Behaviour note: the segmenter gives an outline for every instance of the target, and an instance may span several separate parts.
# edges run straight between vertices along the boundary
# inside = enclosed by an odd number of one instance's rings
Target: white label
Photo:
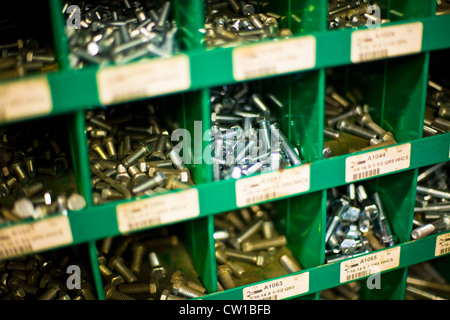
[[[306,164],[301,166],[263,174],[252,177],[241,179],[236,181],[236,202],[238,207],[244,207],[255,203],[274,199],[299,193],[308,191],[310,187],[310,164]]]
[[[309,272],[305,272],[300,274],[286,277],[280,279],[267,282],[247,287],[243,289],[243,300],[279,300],[291,297],[297,295],[305,293],[309,291]]]
[[[233,65],[233,75],[235,80],[238,81],[296,71],[313,68],[316,63],[316,40],[314,36],[305,36],[300,38],[276,41],[251,45],[235,48],[232,53]]]
[[[415,23],[403,24],[401,25],[384,27],[368,30],[353,31],[351,37],[351,61],[355,63],[408,54],[416,53],[420,52],[422,47],[423,25],[420,21]]]
[[[403,169],[407,169],[410,165],[411,149],[410,143],[402,145],[396,146],[362,154],[348,157],[346,160],[345,177],[345,182],[350,182],[379,175],[384,174]]]
[[[400,258],[400,247],[396,247],[390,249],[382,250],[378,252],[371,254],[355,258],[342,262],[340,266],[340,281],[341,283],[357,279],[380,272],[395,268],[399,266]]]
[[[200,214],[198,191],[197,189],[190,189],[184,191],[163,195],[156,196],[146,199],[118,205],[117,210],[118,225],[120,232],[124,233],[135,230],[196,217]]]
[[[161,58],[150,60],[141,61],[120,66],[116,66],[100,69],[97,74],[97,82],[100,102],[105,105],[164,94],[189,89],[191,84],[190,63],[188,56],[180,54],[174,57],[166,59]]]
[[[438,256],[443,255],[450,252],[450,233],[446,233],[437,237],[436,242],[435,252],[435,256]]]
[[[20,80],[15,82],[7,83],[0,85],[0,122],[34,117],[49,114],[52,110],[52,100],[50,86],[47,77],[40,77],[36,78]]]
[[[67,216],[59,216],[33,222],[0,229],[0,259],[10,258],[21,255],[25,255],[34,252],[53,248],[73,243],[73,239],[69,220]]]

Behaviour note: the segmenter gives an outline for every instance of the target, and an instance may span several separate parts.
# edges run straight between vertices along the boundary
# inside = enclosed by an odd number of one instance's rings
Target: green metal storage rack
[[[244,286],[217,293],[216,261],[214,257],[213,220],[214,215],[247,205],[274,202],[280,210],[277,226],[289,239],[289,248],[305,269],[299,272],[253,284],[257,285],[275,281],[302,279],[304,289],[286,298],[318,299],[320,291],[342,284],[342,262],[325,263],[326,189],[349,184],[347,163],[357,156],[364,156],[381,150],[388,152],[406,152],[410,162],[401,167],[384,171],[377,175],[355,181],[362,182],[372,191],[378,191],[383,199],[393,229],[399,240],[396,246],[374,252],[385,255],[388,250],[395,250],[398,264],[382,272],[383,290],[366,290],[364,299],[403,299],[405,293],[407,266],[438,258],[449,264],[448,255],[436,253],[437,241],[450,233],[445,232],[414,241],[410,241],[418,172],[420,168],[449,160],[450,137],[448,133],[426,138],[422,137],[427,84],[430,62],[437,51],[450,49],[450,15],[436,15],[436,0],[379,0],[383,15],[392,21],[376,30],[327,30],[327,0],[274,1],[270,9],[286,16],[294,37],[286,40],[273,40],[227,48],[205,48],[199,30],[204,26],[203,1],[192,0],[186,1],[174,0],[174,13],[180,31],[178,41],[183,44],[182,52],[168,59],[146,59],[121,66],[89,66],[73,71],[69,64],[69,48],[64,29],[65,23],[62,13],[63,1],[49,0],[49,15],[44,18],[52,20],[53,37],[59,66],[59,71],[0,82],[0,95],[8,98],[0,102],[0,121],[1,125],[67,114],[71,123],[69,130],[75,177],[79,191],[86,197],[87,205],[84,210],[68,212],[67,216],[52,216],[43,220],[56,225],[68,235],[48,247],[34,249],[39,251],[88,243],[93,273],[100,299],[104,299],[98,267],[96,241],[110,237],[178,223],[187,225],[186,243],[199,276],[210,293],[201,299],[246,299]],[[98,205],[93,204],[84,111],[93,108],[158,97],[176,98],[180,103],[172,108],[182,116],[186,129],[196,121],[203,121],[203,134],[210,126],[210,87],[255,80],[262,91],[268,88],[277,94],[285,107],[278,119],[292,142],[300,147],[307,164],[280,172],[261,174],[258,179],[268,174],[280,179],[290,175],[300,175],[305,179],[299,188],[291,192],[282,192],[274,187],[275,196],[264,201],[248,203],[239,198],[239,192],[252,177],[235,180],[213,181],[211,165],[194,165],[190,168],[197,185],[190,190]],[[322,159],[325,99],[328,67],[341,70],[343,87],[357,84],[362,88],[367,103],[374,107],[374,119],[393,132],[399,144],[393,146]],[[138,230],[121,229],[119,219],[131,204],[140,208],[151,204],[154,198],[170,203],[170,197],[194,202],[192,214],[180,215],[159,225],[149,225]],[[397,41],[411,41],[409,46],[387,52],[380,59],[367,50],[363,61],[354,54],[356,37],[393,30]],[[35,93],[43,103],[26,112],[14,110],[8,93],[30,80],[37,88]],[[125,84],[137,83],[129,69],[135,66],[157,70],[138,80],[149,85],[145,93],[121,92],[121,96],[111,93]],[[297,55],[286,66],[273,59],[272,69],[261,70],[253,62],[261,63],[275,45],[279,50],[279,57],[293,50]],[[0,230],[4,232],[19,227],[36,226],[43,221],[27,221],[4,224]],[[157,82],[161,71],[171,79],[163,89],[152,87],[152,80]],[[111,79],[120,74],[128,75],[115,85]],[[413,30],[411,38],[405,39],[405,30]],[[167,66],[177,66],[174,74]],[[350,281],[368,278],[364,276]]]

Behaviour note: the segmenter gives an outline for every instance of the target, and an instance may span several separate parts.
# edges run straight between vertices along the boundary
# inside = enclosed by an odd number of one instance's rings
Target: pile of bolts
[[[293,145],[282,130],[276,118],[273,114],[273,109],[282,108],[282,104],[273,94],[269,93],[263,95],[253,92],[248,82],[236,85],[225,86],[212,89],[211,106],[211,115],[214,155],[212,159],[214,176],[214,180],[219,180],[232,178],[236,179],[260,172],[269,171],[275,171],[288,166],[300,165],[306,162],[300,157],[299,149]]]

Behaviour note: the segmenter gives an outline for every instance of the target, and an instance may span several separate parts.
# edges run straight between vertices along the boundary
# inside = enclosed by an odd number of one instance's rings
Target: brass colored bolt
[[[119,273],[124,278],[127,283],[133,283],[138,281],[137,277],[136,276],[125,264],[122,258],[118,257],[112,257],[109,262],[108,265],[111,269]]]

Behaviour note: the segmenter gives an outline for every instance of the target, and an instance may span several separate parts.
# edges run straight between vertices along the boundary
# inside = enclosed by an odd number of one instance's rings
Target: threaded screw
[[[178,295],[183,296],[187,298],[196,298],[200,297],[205,296],[205,293],[203,293],[188,286],[184,284],[180,281],[175,281],[172,285],[172,289],[175,294]]]
[[[132,251],[132,256],[130,266],[131,271],[132,271],[137,275],[141,274],[140,273],[141,267],[143,257],[146,252],[146,248],[142,245],[141,244],[137,244],[133,246]]]
[[[160,300],[188,300],[188,298],[176,295],[171,294],[170,291],[171,290],[165,289],[161,292]]]
[[[170,279],[170,283],[172,284],[176,282],[176,281],[180,281],[186,285],[190,287],[203,293],[206,293],[207,289],[202,286],[187,278],[185,276],[180,270],[176,270],[172,275]]]
[[[155,279],[160,280],[165,278],[167,274],[167,270],[163,267],[158,256],[155,252],[150,252],[148,256],[150,264],[151,270],[151,277]]]
[[[341,120],[336,124],[337,129],[365,139],[369,140],[373,139],[377,137],[377,135],[374,131],[366,129],[360,126],[354,124],[346,120]]]
[[[291,257],[287,255],[282,255],[280,258],[280,262],[285,269],[288,273],[292,273],[296,272],[301,271],[301,268],[299,264]]]
[[[164,184],[167,180],[166,176],[161,172],[156,172],[153,178],[143,181],[139,183],[132,188],[132,193],[136,194],[160,186],[164,185]]]
[[[117,290],[122,293],[127,294],[153,294],[157,292],[157,287],[155,282],[151,282],[149,283],[141,283],[123,284],[119,285]]]
[[[137,282],[137,278],[133,272],[126,266],[122,258],[118,257],[112,257],[109,262],[108,265],[111,269],[117,272],[121,275],[122,275],[126,282],[128,283],[132,283]]]
[[[226,265],[221,265],[217,267],[217,275],[220,282],[225,290],[230,289],[235,287],[235,285],[234,281],[232,277],[232,272],[230,268]]]
[[[277,141],[280,143],[280,147],[282,151],[286,154],[290,161],[292,165],[298,165],[302,164],[302,161],[299,156],[295,150],[293,146],[280,129],[280,125],[277,123],[273,123],[275,124],[270,125],[271,135],[272,135],[271,139],[272,143]]]
[[[287,240],[285,235],[281,235],[270,239],[264,239],[249,241],[245,241],[242,245],[242,250],[245,252],[251,251],[262,250],[272,247],[277,247],[282,246],[287,244]]]
[[[254,264],[257,266],[263,267],[267,266],[268,262],[269,262],[268,257],[268,253],[265,251],[261,251],[257,253],[253,253],[245,252],[230,248],[227,248],[223,250],[226,256],[230,258],[250,263]]]
[[[151,153],[152,149],[151,145],[146,146],[142,145],[141,145],[127,156],[122,162],[123,166],[126,168],[134,164],[141,158]]]
[[[231,245],[232,244],[234,248],[239,250],[243,241],[247,239],[258,232],[259,231],[263,224],[263,220],[260,218],[255,218],[250,224],[235,237],[231,239],[230,240]]]
[[[136,299],[118,291],[116,289],[113,285],[109,284],[104,287],[104,295],[106,300],[136,300]]]

